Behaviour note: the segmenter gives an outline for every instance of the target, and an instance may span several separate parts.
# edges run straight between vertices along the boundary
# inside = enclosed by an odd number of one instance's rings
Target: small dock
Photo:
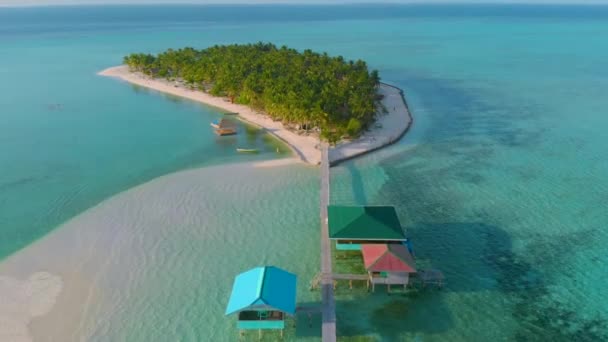
[[[320,287],[322,297],[321,306],[313,308],[297,308],[299,312],[307,313],[310,321],[311,313],[321,311],[322,317],[322,342],[335,342],[337,338],[336,335],[336,307],[334,293],[338,280],[348,280],[350,289],[353,289],[353,281],[365,281],[369,291],[371,283],[373,291],[373,278],[370,273],[366,274],[340,274],[332,272],[332,263],[331,248],[332,240],[330,240],[328,215],[328,209],[330,198],[330,165],[328,153],[328,144],[324,142],[320,145],[321,151],[321,165],[320,211],[321,239],[321,272],[314,277],[310,284],[310,289],[315,289]],[[444,276],[440,271],[432,269],[424,270],[421,269],[418,275],[418,279],[423,288],[429,285],[434,285],[440,289],[444,284]],[[388,290],[390,293],[390,284],[385,282],[388,286]],[[408,283],[404,282],[404,290]],[[401,232],[401,227],[399,224],[399,229]],[[404,235],[402,240],[406,240]],[[409,272],[407,281],[409,281]]]
[[[426,287],[428,285],[433,285],[438,288],[442,288],[445,283],[445,278],[443,274],[440,270],[434,269],[429,269],[425,270],[421,270],[419,276],[420,281],[422,285],[422,287]]]
[[[369,287],[369,275],[363,274],[338,274],[334,273],[330,275],[332,282],[334,291],[337,285],[338,280],[349,280],[349,286],[352,290],[353,285],[353,281],[357,280],[358,281],[366,281],[367,287]],[[310,285],[311,290],[318,288],[321,282],[322,278],[322,274],[319,273],[311,280]]]
[[[445,285],[445,279],[443,274],[440,270],[433,269],[421,270],[414,276],[410,279],[413,281],[410,285],[422,288],[427,288],[428,285],[433,286],[439,289]],[[374,283],[373,279],[371,278],[369,274],[338,274],[334,273],[330,275],[333,282],[333,289],[335,290],[337,286],[338,280],[349,280],[349,289],[353,289],[353,281],[365,281],[369,291],[370,284]],[[321,283],[322,278],[322,274],[318,273],[310,282],[310,290],[318,289]],[[374,282],[378,284],[389,284],[384,282]]]
[[[321,275],[320,280],[322,296],[322,342],[336,342],[336,320],[334,290],[332,272],[331,244],[329,238],[327,208],[329,204],[329,192],[330,188],[329,177],[330,176],[329,167],[328,147],[327,143],[322,143],[321,148],[322,155],[321,162],[321,178],[320,201],[321,240]]]

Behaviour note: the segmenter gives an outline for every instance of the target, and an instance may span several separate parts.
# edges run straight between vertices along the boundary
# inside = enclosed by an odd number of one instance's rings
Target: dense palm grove
[[[274,119],[289,125],[319,130],[324,138],[334,141],[343,136],[356,136],[373,122],[377,107],[379,78],[377,70],[369,72],[365,61],[346,61],[341,57],[332,57],[307,50],[302,52],[284,47],[278,48],[272,44],[259,44],[215,46],[201,50],[187,48],[176,50],[170,49],[155,56],[148,54],[132,54],[124,58],[124,62],[134,71],[140,71],[150,76],[185,82],[189,85],[217,96],[227,96],[234,102],[248,105],[269,114]]]

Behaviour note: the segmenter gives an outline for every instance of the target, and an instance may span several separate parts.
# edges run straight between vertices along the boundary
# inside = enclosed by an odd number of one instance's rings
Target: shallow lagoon
[[[212,10],[184,8],[138,9],[135,23],[122,9],[110,8],[96,21],[78,9],[24,11],[0,22],[3,53],[0,86],[3,118],[2,129],[0,224],[4,255],[26,245],[102,199],[163,174],[199,165],[219,165],[161,178],[106,200],[5,261],[0,267],[0,276],[24,279],[40,269],[62,276],[64,287],[52,312],[30,326],[34,336],[61,319],[60,312],[81,316],[76,331],[57,325],[50,333],[93,339],[161,340],[178,335],[185,340],[234,340],[234,322],[222,316],[232,275],[260,263],[275,263],[300,274],[300,301],[314,303],[318,296],[305,288],[318,267],[318,214],[317,171],[300,165],[245,173],[244,167],[224,164],[243,159],[227,152],[207,135],[209,118],[217,115],[202,106],[132,89],[115,81],[96,77],[94,72],[120,61],[121,56],[134,50],[158,51],[170,47],[264,40],[364,59],[380,70],[384,80],[404,88],[415,118],[414,128],[400,144],[332,169],[332,203],[395,204],[419,257],[444,271],[449,282],[445,290],[391,296],[341,288],[338,294],[338,329],[345,340],[596,340],[606,339],[606,301],[601,292],[605,271],[608,215],[602,205],[608,198],[608,159],[604,139],[607,75],[603,64],[608,54],[601,42],[608,32],[606,8],[510,7],[508,11],[479,7],[464,9],[423,7],[371,8],[355,6],[346,11],[326,6],[321,16],[315,9],[287,8],[275,11],[218,7]],[[68,301],[86,294],[89,300],[83,315]],[[304,329],[286,339],[316,340],[314,329]],[[63,103],[63,111],[48,112],[51,103]],[[175,187],[186,174],[191,186]],[[24,20],[35,22],[23,29]],[[36,63],[44,55],[48,63]]]

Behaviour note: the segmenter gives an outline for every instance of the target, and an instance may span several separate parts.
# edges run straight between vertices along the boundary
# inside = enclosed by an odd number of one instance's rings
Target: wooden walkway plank
[[[335,280],[367,280],[369,279],[369,275],[359,274],[333,274],[332,277]]]
[[[327,207],[329,204],[329,194],[330,188],[329,179],[330,175],[329,170],[328,145],[324,142],[321,148],[322,152],[321,169],[320,209],[321,229],[321,270],[322,276],[321,281],[322,303],[323,308],[322,313],[322,341],[327,342],[336,342],[336,323],[335,302],[333,290],[331,247],[329,238],[327,214]]]

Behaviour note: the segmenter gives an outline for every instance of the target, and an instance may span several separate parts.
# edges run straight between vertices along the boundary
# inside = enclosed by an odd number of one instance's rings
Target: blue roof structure
[[[257,267],[240,274],[235,278],[229,302],[226,311],[226,316],[244,310],[278,310],[292,315],[295,314],[296,304],[296,290],[297,276],[294,274],[273,266],[265,266],[263,267]]]

